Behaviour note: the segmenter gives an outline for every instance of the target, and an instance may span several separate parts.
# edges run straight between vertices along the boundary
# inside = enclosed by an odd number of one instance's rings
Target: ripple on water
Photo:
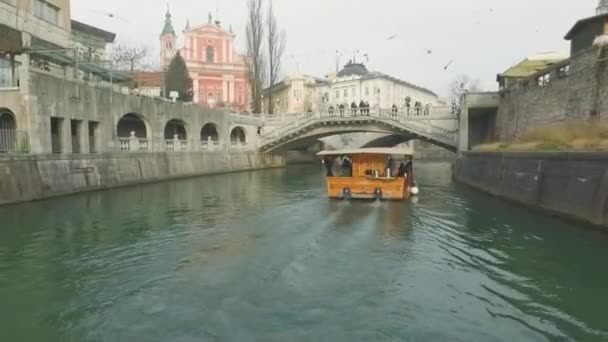
[[[23,222],[0,233],[0,316],[12,319],[0,321],[0,330],[17,340],[169,341],[315,341],[589,341],[607,339],[608,325],[604,313],[608,303],[604,292],[608,278],[600,271],[607,256],[606,237],[583,233],[568,224],[557,222],[453,185],[442,170],[433,167],[417,172],[423,192],[414,201],[370,203],[326,200],[323,178],[308,168],[207,177],[66,198],[0,211],[0,222]],[[578,243],[585,248],[570,247]]]

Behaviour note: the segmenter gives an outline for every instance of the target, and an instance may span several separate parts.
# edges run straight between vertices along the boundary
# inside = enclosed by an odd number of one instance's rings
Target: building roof
[[[134,71],[132,72],[126,72],[124,73],[130,77],[132,86],[136,88],[161,88],[163,83],[164,77],[163,72]]]
[[[368,71],[364,64],[360,63],[354,63],[350,62],[335,76],[338,78],[353,76],[360,76],[362,80],[380,79],[384,79],[403,85],[422,92],[426,93],[432,96],[438,97],[437,94],[430,90],[410,83],[380,72]]]
[[[383,73],[377,72],[371,72],[363,77],[364,80],[379,79],[379,78],[386,79],[393,82],[409,87],[432,96],[439,97],[436,93],[426,88],[418,86],[389,75]]]
[[[398,148],[369,148],[353,149],[349,149],[330,151],[322,151],[316,154],[319,156],[330,156],[349,155],[364,154],[387,155],[400,155],[398,156],[407,155],[413,155],[414,153],[413,148],[407,147],[400,147]]]
[[[608,18],[608,13],[603,13],[598,15],[582,19],[576,22],[575,24],[566,35],[565,38],[567,40],[571,40],[576,33],[584,26],[601,21],[606,21]]]
[[[165,22],[163,30],[161,34],[161,35],[170,34],[171,34],[175,35],[175,31],[172,25],[171,16],[170,11],[169,13],[168,9],[165,15]]]
[[[338,71],[337,77],[347,77],[355,75],[358,76],[362,76],[367,75],[368,71],[364,64],[360,63],[348,63],[339,73]]]
[[[113,43],[116,37],[116,34],[84,23],[76,20],[71,20],[71,28],[73,31],[77,31],[81,32],[98,37],[102,39],[107,43]]]
[[[528,57],[517,64],[512,66],[500,75],[504,77],[518,78],[531,76],[541,70],[543,70],[554,64],[561,62],[569,57],[567,53],[553,52],[542,52]]]

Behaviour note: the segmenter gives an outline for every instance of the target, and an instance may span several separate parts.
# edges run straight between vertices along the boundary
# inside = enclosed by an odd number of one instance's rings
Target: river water
[[[311,166],[214,176],[87,194],[0,208],[0,341],[181,341],[608,341],[608,236],[515,206],[451,183],[448,164],[418,165],[417,175],[422,191],[417,200],[397,203],[343,202],[326,200],[321,168]]]

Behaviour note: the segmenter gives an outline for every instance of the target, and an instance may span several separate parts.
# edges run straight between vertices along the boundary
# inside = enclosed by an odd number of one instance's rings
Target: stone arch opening
[[[165,130],[165,139],[168,140],[174,139],[176,135],[179,140],[187,140],[187,134],[186,125],[184,121],[179,119],[173,119],[166,123]]]
[[[247,138],[246,135],[245,130],[241,127],[235,127],[232,131],[230,137],[231,142],[238,142],[245,143]]]
[[[212,123],[208,123],[203,126],[203,127],[201,131],[201,141],[219,141],[219,134],[217,125],[216,125]]]
[[[135,137],[142,139],[146,139],[148,136],[148,131],[146,122],[143,116],[137,113],[128,113],[123,116],[119,121],[117,125],[117,136],[120,138],[126,138],[130,137],[132,132],[134,133]]]
[[[16,119],[15,115],[12,111],[7,108],[0,108],[0,130],[9,130],[13,131],[17,129]]]
[[[7,153],[16,152],[17,146],[17,135],[16,128],[17,130],[16,118],[13,112],[6,108],[0,108],[0,153]]]

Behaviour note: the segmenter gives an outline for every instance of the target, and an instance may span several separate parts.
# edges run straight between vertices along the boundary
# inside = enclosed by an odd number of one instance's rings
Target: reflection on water
[[[448,164],[419,165],[417,173],[422,191],[419,197],[403,202],[348,202],[327,200],[320,167],[304,167],[223,175],[108,191],[0,208],[0,331],[12,341],[389,341],[416,340],[485,341],[598,341],[608,339],[607,296],[608,276],[602,271],[608,252],[608,238],[603,234],[587,230],[500,201],[451,183]]]

